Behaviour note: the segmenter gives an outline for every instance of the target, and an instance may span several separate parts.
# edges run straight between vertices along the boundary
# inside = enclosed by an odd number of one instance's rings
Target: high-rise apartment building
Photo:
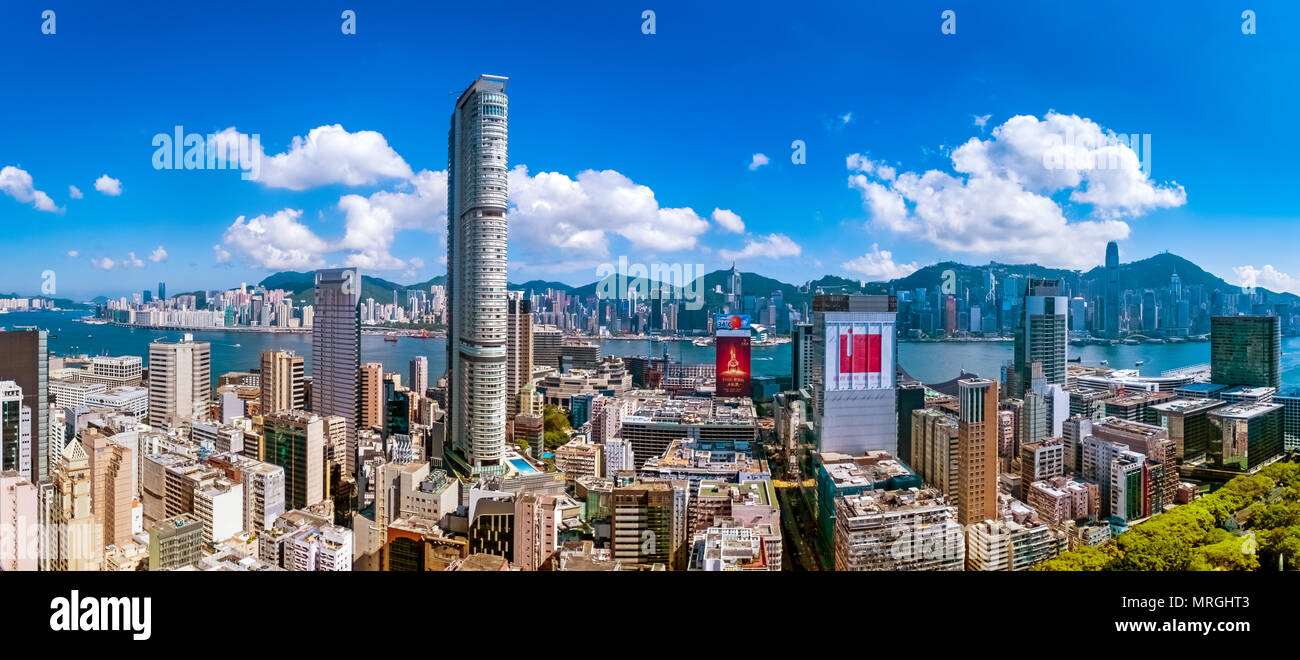
[[[508,417],[512,418],[520,412],[519,394],[530,379],[534,362],[533,345],[533,334],[531,301],[521,297],[513,297],[508,300],[507,361],[506,390]]]
[[[0,331],[0,380],[13,380],[23,391],[23,404],[32,410],[32,456],[29,470],[25,475],[34,484],[49,478],[51,467],[49,462],[48,435],[48,366],[47,331],[35,329]]]
[[[448,321],[449,423],[450,450],[461,456],[469,469],[502,464],[506,441],[507,334],[507,170],[508,100],[505,93],[506,77],[484,75],[467,88],[457,100],[451,119],[448,149]]]
[[[959,407],[958,430],[958,478],[959,482],[958,521],[964,525],[995,519],[997,515],[997,479],[998,389],[996,381],[973,378],[959,380],[958,401]]]
[[[52,510],[49,517],[50,529],[49,551],[52,571],[75,571],[98,570],[102,536],[100,529],[95,524],[95,517],[92,508],[92,482],[88,456],[80,442],[70,441],[65,447],[52,477]]]
[[[206,419],[211,398],[211,355],[209,342],[194,341],[193,336],[187,333],[180,341],[155,340],[149,346],[149,417],[152,424],[169,428],[184,419]]]
[[[38,489],[23,475],[16,471],[0,470],[0,530],[7,530],[7,534],[0,534],[0,571],[38,571],[38,559],[29,544],[30,532],[39,525]]]
[[[1280,348],[1281,318],[1277,316],[1214,316],[1211,320],[1211,381],[1220,384],[1278,388],[1280,383]]]
[[[426,356],[417,356],[410,361],[409,366],[409,383],[408,387],[419,396],[423,397],[428,387],[429,380],[428,373],[428,360]]]
[[[338,416],[344,419],[345,442],[344,463],[346,472],[357,476],[357,483],[362,484],[357,456],[356,432],[361,413],[360,384],[360,301],[361,277],[358,268],[320,270],[316,271],[314,315],[312,330],[313,377],[311,386],[312,412],[321,416]]]
[[[265,414],[286,410],[302,410],[306,409],[304,374],[304,357],[295,355],[292,351],[265,350],[260,355],[260,387],[261,409]]]
[[[792,376],[793,380],[792,389],[813,388],[813,363],[815,358],[814,335],[814,325],[810,323],[799,323],[794,325],[792,333]]]
[[[382,363],[371,362],[363,365],[361,372],[361,406],[360,427],[364,429],[383,427],[385,398],[384,391],[384,375]]]

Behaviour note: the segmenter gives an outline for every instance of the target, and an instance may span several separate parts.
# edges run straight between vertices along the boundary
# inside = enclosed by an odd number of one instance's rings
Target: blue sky
[[[6,233],[0,292],[37,293],[43,270],[55,270],[60,296],[119,295],[167,281],[169,291],[236,286],[281,269],[347,264],[395,281],[414,282],[444,272],[446,130],[455,96],[482,73],[510,76],[510,161],[512,172],[511,278],[591,282],[599,264],[617,261],[730,264],[795,283],[830,273],[879,280],[938,260],[1020,261],[1084,268],[1101,261],[1106,239],[1119,239],[1124,261],[1173,250],[1228,280],[1298,291],[1296,171],[1300,11],[1294,3],[1247,3],[1256,14],[1256,35],[1242,35],[1241,9],[1216,2],[1067,2],[621,3],[344,2],[223,3],[210,9],[161,2],[132,7],[92,3],[7,2],[0,12],[0,56],[6,64],[0,110],[0,218]],[[153,138],[180,125],[187,132],[261,135],[263,179],[245,182],[235,171],[155,170]],[[1107,171],[1044,168],[1039,145],[1055,135],[1108,134],[1150,134],[1150,176],[1123,152]],[[956,35],[941,34],[942,11],[956,11]],[[340,31],[344,9],[356,10],[356,35]],[[56,10],[55,35],[40,33],[45,8]],[[806,164],[791,163],[793,140],[806,144]],[[644,9],[655,11],[656,33],[642,34]],[[1117,149],[1105,136],[1085,149]]]

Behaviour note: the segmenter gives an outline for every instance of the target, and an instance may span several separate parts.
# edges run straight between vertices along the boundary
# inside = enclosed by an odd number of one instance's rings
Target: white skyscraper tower
[[[502,464],[506,441],[507,309],[507,97],[504,92],[507,78],[484,75],[474,82],[458,99],[451,120],[448,151],[448,320],[449,424],[450,450],[472,468]]]

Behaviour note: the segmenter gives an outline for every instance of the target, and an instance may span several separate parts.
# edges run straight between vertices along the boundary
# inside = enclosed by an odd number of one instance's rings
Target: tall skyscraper
[[[345,463],[347,472],[356,476],[358,487],[363,483],[357,459],[356,433],[361,411],[360,382],[360,301],[361,277],[358,268],[326,269],[316,271],[314,312],[312,338],[313,375],[312,386],[312,412],[322,416],[336,415],[345,419]]]
[[[448,151],[448,356],[449,388],[448,425],[451,449],[471,469],[502,464],[505,448],[507,352],[507,113],[506,77],[484,75],[467,88],[458,100],[451,118]]]
[[[1105,264],[1105,291],[1104,308],[1105,322],[1104,326],[1105,336],[1111,338],[1117,338],[1120,333],[1120,306],[1119,259],[1117,242],[1111,241],[1106,245]]]
[[[23,391],[23,404],[32,410],[32,454],[29,472],[24,474],[34,485],[49,477],[50,469],[48,443],[48,368],[47,331],[31,329],[0,332],[0,380],[13,380]]]
[[[958,475],[959,485],[958,508],[958,523],[965,525],[997,519],[998,417],[998,388],[996,382],[988,379],[976,378],[958,380],[958,403],[959,407],[958,430]]]
[[[1281,319],[1277,316],[1214,316],[1211,320],[1211,381],[1220,384],[1278,388],[1280,381],[1280,343]]]
[[[209,342],[195,342],[192,334],[185,334],[180,341],[154,340],[149,347],[149,415],[151,424],[169,427],[181,419],[206,419],[211,398],[211,359]]]
[[[820,451],[859,455],[875,449],[897,454],[897,420],[895,323],[898,303],[893,295],[819,295],[814,298],[814,401],[820,432]]]
[[[304,378],[304,357],[295,355],[292,351],[282,351],[267,350],[261,352],[260,367],[260,388],[261,408],[264,415],[284,410],[304,410],[306,406]]]
[[[519,413],[519,395],[523,388],[530,381],[533,363],[533,338],[531,301],[521,297],[512,297],[508,302],[507,381],[506,397],[507,401],[507,414],[511,419]]]
[[[793,389],[813,388],[814,357],[815,359],[813,324],[809,323],[798,323],[793,327],[792,338],[792,369]]]
[[[167,298],[166,295],[165,283],[160,281],[158,284],[158,299],[165,302]]]
[[[361,372],[361,408],[360,427],[366,429],[383,426],[385,401],[384,388],[384,375],[382,362],[370,362],[363,365]]]
[[[423,397],[428,387],[428,360],[426,356],[417,356],[410,361],[409,366],[409,383],[408,387],[419,396]]]
[[[1029,279],[1022,307],[1020,322],[1015,334],[1013,353],[1014,374],[1008,374],[1009,395],[1014,398],[1023,398],[1033,381],[1032,362],[1041,363],[1043,377],[1048,385],[1065,386],[1067,367],[1068,327],[1068,311],[1069,301],[1059,280]]]

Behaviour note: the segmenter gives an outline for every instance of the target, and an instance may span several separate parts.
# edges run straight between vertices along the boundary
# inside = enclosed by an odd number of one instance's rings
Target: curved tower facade
[[[451,120],[448,150],[448,312],[449,439],[452,450],[473,469],[503,464],[506,440],[507,310],[507,135],[508,107],[504,77],[484,75],[474,82],[458,99]]]
[[[1105,336],[1112,338],[1118,337],[1120,333],[1120,296],[1118,244],[1114,241],[1109,241],[1106,247],[1105,266]]]

